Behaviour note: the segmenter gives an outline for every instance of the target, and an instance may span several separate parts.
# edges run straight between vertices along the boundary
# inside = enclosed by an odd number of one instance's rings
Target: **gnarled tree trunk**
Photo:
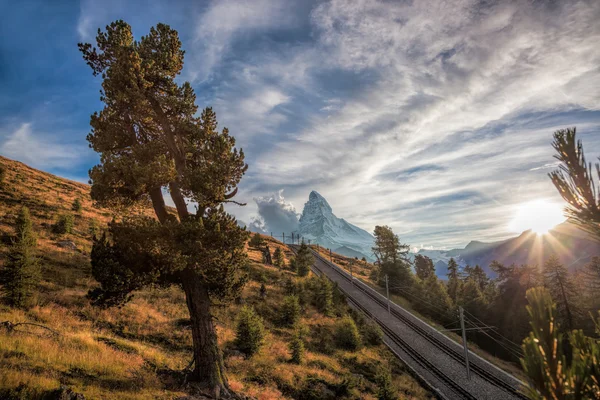
[[[231,394],[225,372],[222,356],[218,346],[216,331],[213,323],[210,299],[208,291],[194,271],[186,270],[181,273],[183,286],[186,296],[186,300],[191,319],[191,323],[194,353],[194,364],[193,379],[208,389],[215,398],[229,398]]]
[[[216,398],[230,398],[235,396],[229,387],[222,357],[218,344],[216,332],[211,311],[211,304],[208,291],[198,275],[192,269],[186,269],[180,273],[180,278],[186,297],[186,301],[191,320],[193,345],[194,367],[192,380],[197,382]],[[151,199],[157,216],[161,223],[165,223],[168,215],[162,193],[159,189],[151,192]],[[176,186],[170,185],[173,198],[180,199],[179,203],[184,200]],[[187,217],[187,207],[178,207],[180,219]]]

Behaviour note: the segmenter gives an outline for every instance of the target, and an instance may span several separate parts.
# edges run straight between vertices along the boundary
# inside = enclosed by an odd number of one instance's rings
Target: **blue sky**
[[[376,224],[388,224],[408,243],[416,247],[451,248],[473,240],[493,240],[515,235],[507,228],[519,204],[536,199],[562,202],[546,175],[555,165],[550,144],[553,130],[576,125],[590,161],[600,153],[600,1],[375,1],[371,0],[295,1],[284,0],[154,1],[26,1],[0,1],[0,154],[71,179],[87,181],[87,170],[99,160],[86,144],[90,113],[100,109],[100,78],[94,78],[77,51],[77,41],[93,41],[97,29],[118,18],[129,22],[138,38],[160,21],[178,29],[187,55],[181,81],[189,80],[196,90],[200,107],[213,106],[222,126],[227,126],[245,151],[251,168],[241,184],[239,198],[249,206],[229,208],[242,221],[278,230],[292,222],[314,188],[332,205],[334,213],[371,232]]]

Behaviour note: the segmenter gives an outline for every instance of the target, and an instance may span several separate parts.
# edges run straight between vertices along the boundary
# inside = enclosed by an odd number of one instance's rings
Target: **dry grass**
[[[89,253],[91,246],[90,224],[93,220],[102,228],[112,217],[112,213],[94,207],[89,197],[89,186],[59,178],[1,157],[0,162],[7,167],[7,176],[0,190],[0,232],[7,244],[13,229],[15,217],[23,204],[30,208],[34,226],[39,238],[38,251],[42,266],[42,279],[36,291],[35,306],[26,311],[0,306],[0,321],[33,322],[45,325],[59,332],[59,336],[49,336],[45,331],[31,327],[27,332],[11,332],[0,330],[0,394],[24,384],[28,390],[26,398],[38,398],[64,384],[91,399],[170,399],[184,395],[180,388],[179,373],[191,360],[191,337],[187,323],[189,319],[183,292],[178,288],[159,289],[151,288],[136,293],[132,301],[121,308],[103,309],[92,307],[85,297],[87,291],[95,286],[89,263]],[[404,398],[426,398],[431,397],[403,369],[384,346],[364,348],[355,354],[334,349],[326,354],[318,351],[315,332],[332,331],[335,318],[324,317],[311,306],[306,308],[301,322],[308,327],[306,362],[301,365],[291,364],[288,343],[293,333],[292,329],[277,326],[277,311],[284,297],[283,281],[295,273],[260,264],[263,258],[258,250],[249,248],[248,252],[252,263],[249,271],[252,279],[244,290],[243,297],[246,304],[253,305],[263,318],[268,332],[265,345],[260,353],[249,359],[240,356],[235,350],[235,318],[241,306],[236,304],[216,309],[218,339],[223,349],[231,388],[263,400],[295,398],[315,382],[326,387],[340,386],[347,377],[361,377],[351,398],[374,399],[376,388],[372,374],[376,367],[383,365],[394,370],[394,383]],[[51,227],[58,215],[66,213],[76,214],[74,233],[60,236],[53,233]],[[278,246],[284,250],[287,262],[292,255],[283,244],[269,237],[265,237],[272,252]],[[72,240],[77,247],[76,251],[60,248],[56,242],[60,240]],[[81,199],[84,208],[78,214],[70,209],[75,198]],[[260,280],[267,286],[267,300],[259,298]]]

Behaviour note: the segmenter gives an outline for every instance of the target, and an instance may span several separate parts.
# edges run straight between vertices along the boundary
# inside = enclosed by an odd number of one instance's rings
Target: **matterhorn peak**
[[[367,232],[334,215],[331,207],[325,198],[320,194],[314,190],[310,192],[308,201],[305,203],[303,211],[299,221],[299,232],[305,239],[309,239],[314,243],[318,243],[348,256],[366,257],[370,258],[373,241],[373,237]]]

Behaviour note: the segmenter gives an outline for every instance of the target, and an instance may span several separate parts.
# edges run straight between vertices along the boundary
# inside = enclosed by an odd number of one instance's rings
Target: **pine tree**
[[[289,346],[291,354],[291,362],[297,364],[302,364],[304,359],[305,349],[304,342],[298,329],[294,334],[290,343]]]
[[[279,269],[283,269],[285,265],[285,260],[283,252],[278,246],[275,250],[273,255],[274,259],[274,263]]]
[[[400,260],[404,260],[409,250],[409,246],[405,244],[401,244],[398,236],[394,234],[391,228],[387,226],[376,226],[374,231],[375,241],[375,245],[372,250],[379,263],[390,262],[395,263]]]
[[[263,298],[263,301],[266,297],[267,293],[266,285],[263,283],[262,282],[259,290],[259,294],[262,300]]]
[[[195,93],[190,84],[175,81],[183,67],[183,52],[177,32],[164,23],[151,28],[148,35],[135,41],[129,24],[117,20],[98,33],[95,47],[90,44],[78,44],[83,56],[95,75],[102,76],[102,98],[105,107],[91,116],[92,131],[87,138],[92,148],[100,154],[100,163],[90,170],[92,200],[102,206],[121,211],[130,210],[141,204],[152,204],[157,219],[136,215],[111,223],[107,235],[95,241],[91,255],[92,273],[101,286],[89,294],[96,304],[107,306],[121,304],[131,298],[131,292],[149,285],[182,285],[190,315],[194,355],[194,368],[191,378],[210,390],[215,397],[229,397],[230,391],[213,321],[212,308],[213,301],[228,301],[238,296],[246,280],[243,268],[247,261],[244,247],[249,235],[223,207],[224,203],[231,202],[237,191],[237,186],[247,169],[242,151],[235,148],[235,140],[226,128],[218,131],[216,116],[211,108],[205,108],[198,117]],[[167,189],[175,205],[176,215],[169,212],[164,201],[163,189]],[[189,213],[186,200],[196,203],[196,213]]]
[[[298,296],[294,294],[285,297],[282,306],[281,311],[281,321],[282,325],[287,326],[293,326],[300,320],[301,314],[301,309]]]
[[[298,251],[297,255],[295,259],[297,268],[297,272],[299,276],[307,276],[310,271],[310,267],[314,264],[314,259],[310,250],[308,246],[304,243],[302,243]]]
[[[398,395],[392,384],[391,374],[390,374],[389,370],[381,368],[376,376],[377,388],[377,400],[398,400]]]
[[[336,323],[335,340],[338,346],[343,349],[353,351],[359,349],[361,345],[361,339],[359,331],[354,320],[348,316],[344,317]]]
[[[317,307],[320,312],[327,316],[331,316],[333,309],[333,288],[331,283],[325,275],[321,275],[317,280],[315,302]]]
[[[6,167],[2,164],[0,164],[0,186],[2,186],[3,185],[7,174],[6,173]]]
[[[57,222],[53,226],[53,232],[60,235],[65,234],[71,234],[73,230],[74,224],[74,218],[72,214],[63,214],[58,216]]]
[[[430,276],[435,274],[435,268],[433,262],[429,257],[418,254],[416,254],[414,260],[415,274],[422,280],[426,280]]]
[[[73,201],[72,206],[72,210],[76,212],[80,212],[82,209],[82,204],[79,198],[77,198]]]
[[[521,360],[521,364],[531,383],[526,393],[529,398],[537,400],[548,399],[589,399],[600,398],[600,343],[597,339],[584,336],[581,330],[572,331],[568,335],[568,342],[571,349],[572,357],[567,358],[563,347],[564,342],[559,323],[556,320],[556,307],[553,302],[550,292],[544,288],[534,288],[527,291],[527,299],[529,303],[527,310],[530,318],[531,332],[522,344],[524,356]],[[600,323],[596,323],[596,333],[600,335]]]
[[[448,271],[447,275],[448,279],[448,294],[452,300],[456,305],[461,288],[461,284],[459,275],[458,270],[458,265],[454,259],[455,258],[450,258],[448,265]]]
[[[259,248],[263,246],[265,242],[261,235],[258,233],[254,233],[251,238],[249,242],[249,245],[250,247]]]
[[[34,252],[37,241],[33,229],[29,211],[27,207],[22,207],[16,221],[15,236],[10,247],[6,263],[4,267],[0,272],[0,283],[4,297],[7,303],[13,306],[23,308],[29,306],[31,302],[31,298],[35,285],[39,279],[39,267]]]
[[[481,319],[484,315],[486,310],[487,304],[485,299],[477,283],[474,279],[468,277],[467,281],[463,285],[459,299],[459,303],[470,313]]]
[[[551,256],[544,265],[543,271],[545,284],[557,305],[558,314],[563,325],[570,330],[574,329],[576,315],[578,311],[575,302],[577,294],[575,286],[565,266],[560,263],[559,259],[555,256]]]
[[[600,239],[600,192],[596,189],[600,187],[600,181],[594,183],[592,164],[587,164],[585,158],[581,141],[576,141],[576,127],[558,130],[554,134],[554,140],[552,144],[556,152],[555,158],[561,162],[560,169],[549,174],[552,181],[559,193],[568,204],[567,213],[571,220],[579,224],[590,233]],[[600,164],[596,164],[596,172],[600,180]]]
[[[244,306],[239,313],[237,323],[235,344],[239,350],[249,356],[256,354],[260,349],[264,343],[265,332],[262,320],[251,307]]]

